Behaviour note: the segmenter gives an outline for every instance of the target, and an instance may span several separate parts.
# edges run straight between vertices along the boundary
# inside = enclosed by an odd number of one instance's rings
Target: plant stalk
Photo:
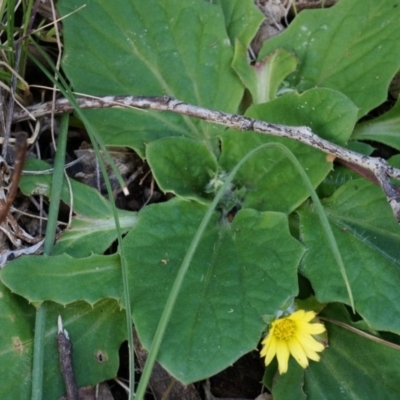
[[[61,118],[60,130],[57,145],[57,149],[55,157],[54,170],[52,181],[51,196],[48,218],[46,229],[43,253],[46,255],[50,255],[53,249],[57,225],[59,208],[63,181],[65,156],[66,152],[66,146],[68,133],[69,113],[64,113]],[[36,313],[34,339],[33,352],[33,364],[32,389],[31,400],[43,400],[43,383],[44,361],[45,334],[46,324],[46,318],[49,305],[45,302],[39,306]]]

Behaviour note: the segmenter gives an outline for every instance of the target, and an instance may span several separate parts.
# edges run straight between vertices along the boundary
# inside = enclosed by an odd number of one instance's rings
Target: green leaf
[[[243,94],[243,88],[230,66],[233,55],[233,49],[225,29],[225,19],[220,7],[198,0],[158,0],[136,1],[117,0],[112,2],[105,0],[90,0],[84,8],[65,19],[63,33],[66,45],[63,62],[63,68],[76,91],[93,95],[170,95],[190,103],[235,113]],[[215,152],[219,151],[215,137],[222,129],[205,122],[169,113],[149,112],[130,110],[96,110],[87,112],[87,116],[99,132],[106,144],[132,147],[143,157],[145,144],[164,136],[184,136],[200,140]],[[81,0],[62,0],[57,4],[62,15],[72,12],[82,4]]]
[[[205,203],[205,187],[217,169],[217,162],[213,154],[201,143],[185,138],[170,137],[157,140],[148,145],[146,155],[155,177],[160,188],[165,192],[171,192],[179,196],[191,199],[195,199],[201,202]]]
[[[104,298],[112,298],[119,301],[122,293],[122,282],[119,255],[104,256],[96,255],[86,258],[75,259],[66,254],[56,256],[23,256],[7,264],[0,272],[1,281],[13,292],[22,296],[32,303],[38,303],[48,300],[64,305],[80,300],[84,301],[92,305]]]
[[[388,164],[396,168],[400,168],[400,154],[397,154],[388,159]]]
[[[226,29],[232,45],[238,39],[246,49],[250,44],[251,40],[255,37],[259,26],[264,19],[264,16],[255,5],[253,0],[214,0],[209,3],[217,4],[221,6],[225,19]]]
[[[72,207],[77,215],[73,217],[71,224],[61,237],[57,242],[53,251],[53,255],[67,253],[74,257],[89,257],[92,253],[101,254],[115,241],[117,237],[114,218],[110,203],[96,190],[86,185],[71,179],[70,183],[73,195],[70,194],[69,186],[66,181],[63,186],[61,197],[64,202]],[[51,169],[50,165],[40,160],[28,159],[24,167],[25,171],[38,172],[33,175],[25,175],[21,177],[20,184],[20,188],[23,193],[28,196],[38,194],[49,197],[51,190],[51,183],[52,175],[47,173],[39,173]],[[122,234],[124,233],[136,223],[136,213],[122,210],[118,210]]]
[[[291,80],[293,86],[302,91],[315,87],[328,87],[339,91],[345,94],[360,108],[358,116],[362,116],[386,100],[389,83],[400,67],[400,9],[396,0],[388,0],[381,2],[374,0],[342,0],[333,7],[326,9],[301,12],[283,33],[265,42],[259,56],[264,57],[280,47],[295,53],[300,58],[300,64],[297,72],[292,75]]]
[[[356,121],[357,110],[353,103],[345,96],[330,89],[319,88],[310,90],[300,95],[293,93],[282,96],[271,102],[251,107],[246,115],[274,123],[298,126],[307,125],[318,135],[339,144],[343,145],[350,136]],[[235,179],[235,183],[239,188],[244,186],[247,190],[244,202],[244,207],[254,208],[261,211],[270,210],[285,212],[291,212],[303,202],[310,194],[293,166],[281,152],[272,149],[263,151],[251,158],[239,171]],[[222,135],[222,153],[219,163],[224,170],[230,171],[239,160],[252,149],[263,143],[274,142],[282,143],[291,150],[305,169],[312,183],[316,186],[323,180],[332,168],[332,163],[328,162],[324,153],[295,141],[250,132],[245,134],[235,131],[228,131]]]
[[[400,367],[400,351],[359,335],[335,324],[324,321],[328,332],[329,342],[329,347],[322,352],[320,362],[310,362],[310,366],[305,372],[304,390],[308,398],[332,400],[343,399],[354,399],[373,400],[382,398],[390,400],[399,400],[400,392],[398,381],[398,371]],[[342,305],[331,305],[321,314],[350,326],[354,326]]]
[[[380,188],[363,179],[357,179],[344,185],[329,199],[323,202],[343,259],[354,298],[356,310],[373,329],[400,333],[400,308],[398,299],[398,283],[400,279],[400,229]],[[318,300],[323,303],[338,302],[348,303],[348,296],[333,256],[327,246],[324,234],[321,230],[318,217],[313,209],[299,211],[301,236],[302,240],[308,249],[302,263],[301,271],[311,282]]]
[[[51,165],[41,160],[33,159],[27,159],[23,169],[31,173],[21,176],[19,185],[21,190],[26,196],[37,195],[50,196],[51,190],[52,169]],[[93,217],[101,217],[111,212],[111,205],[98,191],[74,180],[70,179],[73,195],[73,210],[77,213]],[[67,182],[65,181],[62,192],[61,197],[66,204],[71,205],[71,196]]]
[[[347,146],[348,149],[365,155],[371,155],[375,150],[375,148],[368,144],[363,142],[355,141],[350,141]]]
[[[400,97],[394,106],[391,110],[377,118],[357,124],[353,133],[352,139],[359,140],[370,140],[382,143],[392,147],[400,151]]]
[[[337,189],[349,181],[353,179],[359,179],[360,177],[358,174],[344,166],[337,165],[334,170],[330,172],[324,180],[318,187],[317,191],[320,198],[324,198],[329,197],[333,195]]]
[[[9,290],[0,283],[0,323],[1,329],[0,352],[0,394],[1,398],[28,399],[30,395],[31,375],[32,344],[34,321],[35,320],[34,307],[30,306],[25,300],[18,296],[11,294]]]
[[[60,398],[65,392],[64,385],[59,369],[59,358],[56,345],[57,321],[58,314],[62,316],[64,326],[67,330],[73,344],[73,363],[78,386],[85,386],[113,378],[117,375],[119,362],[118,351],[120,344],[125,340],[124,323],[124,313],[120,311],[118,304],[114,301],[104,300],[93,306],[82,303],[75,303],[67,307],[50,304],[48,314],[45,341],[44,383],[45,391],[44,400],[51,400]],[[0,397],[4,399],[30,399],[31,381],[32,351],[35,308],[20,297],[10,293],[8,289],[0,283],[0,315],[2,334],[2,339],[0,343]],[[98,360],[102,355],[102,362]]]
[[[304,369],[295,361],[293,357],[290,357],[288,367],[288,372],[280,376],[279,374],[275,376],[275,382],[273,386],[272,395],[274,400],[306,400],[307,397],[303,390],[304,380]]]
[[[255,5],[253,0],[216,0],[216,3],[220,4],[223,10],[225,16],[227,27],[227,31],[231,42],[235,47],[235,53],[232,66],[239,76],[245,87],[255,89],[257,83],[257,77],[253,69],[249,64],[248,55],[248,49],[252,40],[256,35],[259,26],[265,18]]]
[[[235,55],[232,66],[239,76],[246,88],[250,91],[252,98],[254,104],[264,103],[272,100],[277,97],[278,90],[286,77],[296,69],[298,60],[295,55],[284,49],[278,49],[268,56],[257,62],[253,65],[249,65],[247,61],[245,63],[245,55],[248,50],[237,41],[235,48]]]
[[[45,397],[52,399],[58,398],[58,394],[64,392],[63,382],[58,372],[58,356],[54,344],[57,329],[56,324],[58,315],[62,316],[64,326],[67,330],[74,347],[73,352],[73,361],[78,387],[92,385],[116,377],[119,367],[119,347],[126,338],[125,314],[114,300],[103,300],[92,306],[82,303],[75,303],[66,307],[52,305],[47,316],[46,342],[44,364],[46,368],[44,383],[44,387],[51,388],[57,384],[57,389],[49,390]]]
[[[65,253],[73,257],[78,258],[88,257],[93,254],[103,254],[117,238],[115,223],[114,217],[110,214],[101,218],[92,218],[80,215],[74,216],[68,230],[65,231],[55,244],[52,255],[59,255]],[[118,210],[121,233],[124,234],[135,225],[137,218],[135,212],[131,212]]]
[[[231,223],[218,221],[215,216],[209,225],[195,254],[184,282],[161,346],[159,360],[172,375],[185,383],[202,379],[224,369],[245,353],[255,348],[265,326],[261,315],[274,313],[283,304],[297,293],[297,267],[303,251],[298,242],[290,235],[286,216],[279,213],[260,213],[253,210],[241,210]],[[187,202],[176,198],[166,203],[149,206],[139,213],[138,223],[124,239],[126,258],[129,268],[133,319],[143,345],[149,348],[167,297],[180,264],[207,208],[201,204]]]

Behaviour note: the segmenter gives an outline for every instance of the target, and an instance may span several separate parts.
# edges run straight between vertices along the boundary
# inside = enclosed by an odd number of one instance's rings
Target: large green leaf
[[[400,306],[398,300],[398,290],[400,279],[400,228],[394,217],[380,188],[363,179],[351,181],[339,188],[333,196],[324,202],[325,209],[336,238],[344,263],[354,299],[356,310],[373,329],[382,330],[400,333]],[[349,303],[348,296],[338,267],[327,244],[325,236],[320,227],[319,218],[313,209],[299,211],[301,238],[308,249],[302,264],[301,271],[312,283],[317,299],[321,302],[340,302]]]
[[[347,97],[330,89],[321,88],[309,90],[301,95],[293,93],[282,96],[271,102],[251,107],[247,114],[251,117],[277,123],[298,126],[305,125],[311,127],[313,132],[324,138],[343,145],[350,136],[356,121],[357,108]],[[247,190],[243,206],[262,210],[272,210],[286,212],[292,211],[302,203],[310,194],[300,178],[299,174],[283,153],[275,148],[257,153],[239,171],[235,180],[238,187],[244,186]],[[222,135],[222,154],[219,162],[224,170],[229,171],[235,166],[237,162],[251,150],[264,143],[276,142],[284,144],[293,152],[305,169],[312,183],[316,186],[323,180],[332,168],[332,163],[327,161],[325,154],[319,151],[295,141],[250,132],[245,134],[235,131],[228,131]]]
[[[85,386],[116,377],[119,364],[118,349],[126,335],[124,327],[124,315],[115,301],[106,300],[100,302],[93,306],[83,303],[75,303],[67,307],[59,306],[49,302],[45,340],[44,381],[44,400],[53,400],[61,397],[65,393],[64,385],[59,369],[59,359],[56,346],[57,320],[58,315],[62,316],[64,325],[68,332],[73,344],[73,362],[78,386]],[[27,303],[27,301],[16,295],[12,294],[0,282],[0,311],[1,329],[0,352],[0,374],[1,378],[0,395],[1,399],[30,399],[31,383],[32,351],[33,340],[35,308]]]
[[[400,391],[398,383],[398,373],[400,366],[400,351],[359,335],[335,324],[325,322],[329,339],[329,347],[322,353],[320,362],[311,362],[309,368],[305,371],[304,390],[308,399],[344,400],[351,399],[374,400],[378,399],[397,400],[400,396]],[[330,306],[321,314],[332,319],[345,323],[351,327],[355,325],[341,306]],[[276,400],[286,400],[284,397]]]
[[[37,303],[48,300],[65,305],[79,300],[83,300],[92,305],[104,298],[120,299],[122,295],[122,279],[120,269],[120,260],[118,254],[110,256],[94,255],[90,257],[77,259],[65,254],[55,256],[27,256],[21,257],[10,263],[0,271],[0,279],[9,289],[25,298],[30,302]],[[25,279],[28,275],[30,279]]]
[[[198,0],[128,0],[109,1],[105,0],[62,0],[57,4],[62,15],[72,12],[83,4],[87,6],[64,20],[65,47],[63,67],[75,91],[96,95],[170,95],[194,104],[231,112],[236,111],[243,93],[242,86],[230,67],[233,55],[233,47],[226,33],[224,16],[220,7]],[[168,113],[154,113],[130,110],[104,110],[86,112],[89,118],[107,144],[128,146],[135,149],[144,157],[144,144],[161,137],[174,135],[192,137],[203,141],[210,148],[217,152],[217,142],[213,137],[222,129],[204,122]]]
[[[339,91],[347,95],[359,108],[359,116],[365,115],[369,111],[386,100],[389,83],[400,67],[400,9],[396,0],[378,1],[374,0],[342,0],[337,4],[329,9],[305,11],[301,12],[283,33],[265,42],[259,56],[260,59],[279,48],[284,48],[295,53],[301,61],[298,70],[292,75],[291,80],[293,86],[302,91],[315,87],[328,87]]]
[[[252,210],[241,210],[230,225],[227,221],[219,221],[214,217],[208,227],[194,256],[186,276],[160,350],[159,361],[176,377],[185,383],[205,378],[225,368],[242,355],[255,347],[265,326],[261,315],[267,314],[271,315],[297,293],[297,267],[304,250],[289,233],[286,215],[279,213],[262,213]],[[129,270],[133,319],[143,345],[148,348],[152,342],[156,327],[179,266],[207,208],[200,204],[174,199],[166,203],[149,206],[139,213],[138,223],[124,239],[125,252]]]

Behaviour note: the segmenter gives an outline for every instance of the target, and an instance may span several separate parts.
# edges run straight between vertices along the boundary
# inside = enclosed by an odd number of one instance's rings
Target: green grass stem
[[[124,250],[122,244],[122,237],[117,208],[113,197],[113,193],[104,161],[102,155],[103,153],[108,163],[112,168],[121,186],[124,187],[124,182],[113,160],[106,149],[95,129],[78,105],[72,92],[65,80],[58,72],[53,63],[40,47],[34,43],[36,47],[49,64],[58,75],[59,81],[56,81],[54,78],[35,57],[32,57],[33,60],[47,77],[53,82],[60,91],[69,101],[73,106],[75,112],[84,124],[86,128],[95,153],[99,162],[100,169],[104,179],[113,213],[116,229],[120,255],[123,286],[123,302],[125,306],[126,323],[129,351],[129,372],[130,392],[129,399],[133,399],[134,395],[135,378],[134,374],[135,370],[135,361],[132,320],[131,314],[129,288],[127,268],[124,255]],[[101,148],[102,154],[100,152]]]
[[[335,238],[331,227],[320,200],[309,178],[301,164],[289,149],[284,145],[277,143],[272,143],[270,144],[280,149],[296,168],[300,175],[309,192],[320,220],[320,222],[335,260],[339,267],[340,272],[344,281],[349,298],[349,303],[355,313],[354,299],[353,298],[352,292],[343,261]]]
[[[15,19],[15,9],[14,11],[15,4],[15,0],[8,0],[7,3],[6,15],[7,19],[6,33],[7,41],[7,45],[8,49],[7,54],[8,59],[2,61],[6,61],[13,69],[15,67],[14,50],[14,37],[15,25],[14,27]]]
[[[51,190],[51,195],[48,218],[45,235],[44,249],[43,252],[46,255],[50,255],[53,249],[58,218],[64,174],[64,169],[69,118],[69,114],[63,114],[61,118],[60,130],[57,145],[57,149],[55,159]],[[43,399],[43,383],[44,361],[44,350],[45,334],[47,310],[48,306],[44,301],[36,311],[35,324],[35,330],[33,350],[32,390],[31,397],[32,400],[39,400]]]

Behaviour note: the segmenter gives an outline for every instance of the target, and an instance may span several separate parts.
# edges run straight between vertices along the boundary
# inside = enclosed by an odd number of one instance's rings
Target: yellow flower
[[[268,365],[276,355],[277,357],[280,374],[286,373],[288,369],[288,362],[290,353],[294,357],[299,364],[305,369],[308,365],[308,359],[319,361],[320,357],[317,353],[324,350],[324,345],[314,339],[312,335],[316,335],[325,332],[325,328],[323,324],[319,323],[310,323],[311,320],[315,318],[316,314],[311,311],[299,310],[286,317],[277,319],[272,322],[269,332],[262,342],[263,347],[260,353],[261,357],[265,357],[265,365]]]

